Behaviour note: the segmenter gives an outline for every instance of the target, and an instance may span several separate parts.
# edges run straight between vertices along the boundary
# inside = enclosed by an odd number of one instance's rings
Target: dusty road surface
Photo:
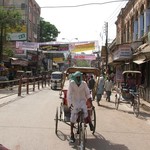
[[[41,90],[25,96],[13,98],[13,100],[0,107],[0,144],[2,144],[6,147],[11,150],[68,150],[77,149],[77,143],[70,145],[68,141],[69,136],[70,132],[70,127],[63,122],[58,122],[58,135],[55,134],[55,122],[54,120],[57,106],[59,108],[61,100],[59,98],[59,91],[53,91],[48,87]],[[101,106],[97,106],[95,101],[92,103],[95,105],[97,126],[96,127],[96,133],[93,135],[87,127],[87,132],[86,149],[89,150],[150,150],[150,116],[149,112],[141,111],[140,115],[137,119],[133,114],[132,108],[126,104],[120,104],[119,110],[115,110],[114,99],[114,92],[112,96],[111,102],[106,102],[105,99],[102,99]]]

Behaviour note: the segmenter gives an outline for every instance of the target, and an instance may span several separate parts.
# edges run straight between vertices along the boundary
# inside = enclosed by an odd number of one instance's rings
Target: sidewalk
[[[141,106],[145,111],[149,111],[150,113],[150,103],[141,99],[140,100]]]

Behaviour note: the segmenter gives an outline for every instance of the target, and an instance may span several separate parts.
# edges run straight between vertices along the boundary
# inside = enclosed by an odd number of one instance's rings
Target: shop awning
[[[137,60],[134,60],[133,62],[139,65],[140,64],[147,62],[144,60],[146,59],[141,59]]]
[[[150,52],[150,44],[146,43],[143,44],[138,47],[133,55],[137,55],[141,53],[146,53]]]
[[[134,55],[133,60],[133,62],[137,64],[141,64],[146,62],[146,56],[142,53],[137,54],[139,55]]]
[[[144,49],[143,48],[141,52],[144,53],[149,53],[150,51],[150,45],[146,46]]]

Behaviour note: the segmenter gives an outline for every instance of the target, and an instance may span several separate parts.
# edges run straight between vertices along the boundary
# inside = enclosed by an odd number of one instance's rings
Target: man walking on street
[[[89,80],[88,86],[92,93],[92,98],[94,94],[94,92],[95,81],[92,74],[91,77]]]
[[[110,98],[113,85],[112,81],[111,80],[109,76],[105,82],[104,89],[105,87],[106,95],[106,101],[110,102]]]
[[[105,84],[104,78],[105,77],[101,76],[98,84],[97,93],[97,105],[100,106],[100,101],[104,91],[104,82]]]

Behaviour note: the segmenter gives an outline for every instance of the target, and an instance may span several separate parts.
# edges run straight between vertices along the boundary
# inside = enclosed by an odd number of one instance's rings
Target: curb
[[[146,111],[150,112],[150,106],[146,105],[146,104],[141,102],[141,108]]]

